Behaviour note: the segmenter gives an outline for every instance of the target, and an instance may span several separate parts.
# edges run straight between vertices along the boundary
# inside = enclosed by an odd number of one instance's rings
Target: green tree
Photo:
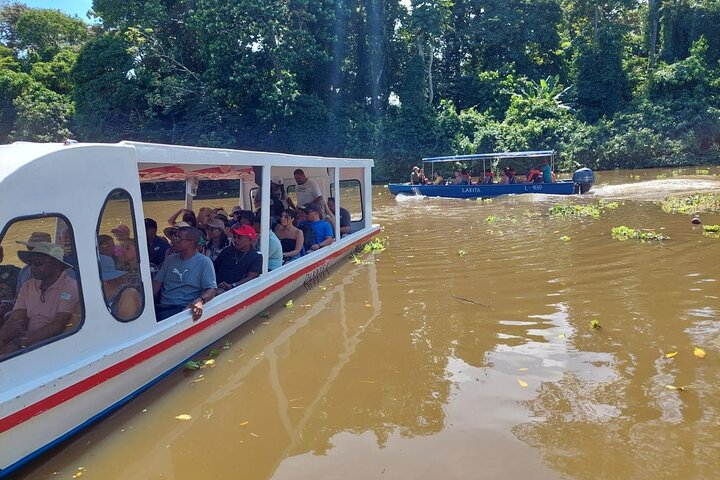
[[[30,62],[39,61],[48,62],[62,50],[82,44],[89,36],[88,26],[80,19],[67,16],[58,10],[42,9],[27,9],[19,17],[15,25],[16,46],[18,50],[22,50]]]
[[[37,82],[33,83],[12,101],[16,111],[16,117],[13,130],[10,135],[12,141],[54,142],[61,141],[71,136],[69,126],[73,112],[73,104],[68,98],[46,88]]]

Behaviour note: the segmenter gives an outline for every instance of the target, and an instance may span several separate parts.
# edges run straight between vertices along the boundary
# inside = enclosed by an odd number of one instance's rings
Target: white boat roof
[[[512,158],[525,158],[546,157],[555,155],[555,150],[545,150],[543,151],[530,151],[504,152],[477,154],[462,155],[422,158],[423,163],[436,163],[456,161],[465,161],[489,159]]]
[[[251,172],[251,166],[319,167],[323,168],[334,167],[345,168],[372,167],[374,163],[372,159],[352,159],[331,157],[307,156],[289,154],[213,148],[184,146],[123,141],[115,144],[97,143],[42,143],[20,142],[0,146],[0,181],[16,170],[29,164],[34,160],[60,151],[77,150],[79,155],[90,148],[125,149],[134,157],[137,163],[141,181],[147,182],[184,180],[190,177],[214,180],[238,178]]]

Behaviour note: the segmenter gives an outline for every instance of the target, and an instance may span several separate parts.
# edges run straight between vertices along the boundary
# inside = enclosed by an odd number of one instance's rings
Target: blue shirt
[[[333,237],[333,231],[331,225],[327,221],[319,220],[315,222],[308,222],[311,226],[315,234],[315,244],[319,244],[325,241],[327,237]]]
[[[541,170],[543,174],[543,179],[544,183],[552,183],[552,172],[551,168],[549,164],[546,164],[542,166]]]
[[[190,259],[183,260],[178,253],[170,255],[164,262],[153,280],[161,282],[160,305],[167,306],[184,306],[201,296],[202,292],[210,288],[217,288],[214,266],[210,259],[199,253],[195,253]]]
[[[281,242],[274,232],[269,231],[269,237],[268,270],[271,271],[282,266],[283,258],[283,254]]]

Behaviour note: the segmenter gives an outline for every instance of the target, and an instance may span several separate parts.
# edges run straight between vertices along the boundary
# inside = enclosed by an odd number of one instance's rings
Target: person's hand
[[[319,249],[320,248],[319,244],[314,244],[310,247],[312,248],[310,249],[314,251]]]
[[[217,286],[221,289],[225,291],[230,290],[232,287],[233,289],[232,285],[226,282],[222,282]]]
[[[193,321],[196,321],[201,318],[203,312],[203,308],[204,304],[202,299],[200,298],[199,298],[189,305],[192,311],[192,317]]]

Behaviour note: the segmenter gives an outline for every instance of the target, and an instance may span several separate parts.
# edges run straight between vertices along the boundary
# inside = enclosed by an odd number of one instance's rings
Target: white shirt
[[[303,206],[309,203],[314,201],[318,197],[322,196],[322,192],[317,184],[313,180],[308,178],[305,183],[301,185],[297,185],[295,190],[297,195],[298,202],[298,206]]]

